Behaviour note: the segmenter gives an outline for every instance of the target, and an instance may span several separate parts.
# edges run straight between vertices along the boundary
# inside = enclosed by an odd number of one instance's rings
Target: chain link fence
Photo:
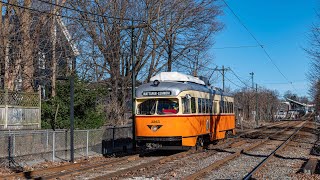
[[[66,130],[22,130],[20,131],[0,131],[0,141],[2,145],[0,147],[0,158],[2,159],[22,157],[33,158],[40,157],[50,161],[63,160],[70,160],[70,131]],[[109,154],[126,149],[131,149],[132,145],[131,143],[132,135],[132,126],[121,126],[117,127],[106,127],[102,129],[80,130],[74,130],[74,137],[75,157],[86,157],[97,154]]]

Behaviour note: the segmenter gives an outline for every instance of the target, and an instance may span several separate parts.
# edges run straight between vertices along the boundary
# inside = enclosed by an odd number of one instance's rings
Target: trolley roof
[[[162,72],[156,75],[151,78],[150,79],[151,83],[152,82],[156,80],[157,80],[161,82],[191,82],[203,85],[205,85],[205,82],[201,80],[197,77],[192,76],[177,72]]]
[[[176,96],[182,92],[184,91],[191,90],[198,91],[215,94],[221,95],[221,91],[216,91],[207,86],[190,82],[161,82],[157,85],[154,84],[154,82],[149,82],[138,87],[136,91],[136,97],[138,98],[152,96],[152,97],[157,96],[157,97],[166,96]]]

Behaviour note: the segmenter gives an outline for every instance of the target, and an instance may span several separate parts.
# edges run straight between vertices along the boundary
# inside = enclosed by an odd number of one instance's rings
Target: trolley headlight
[[[151,130],[155,132],[156,131],[158,130],[158,126],[153,126],[152,125]]]
[[[161,125],[147,125],[150,130],[154,132],[155,132],[161,128],[163,126]]]

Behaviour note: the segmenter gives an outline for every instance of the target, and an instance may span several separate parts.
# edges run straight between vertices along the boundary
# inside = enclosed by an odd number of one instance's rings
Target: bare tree
[[[275,91],[270,90],[265,88],[260,88],[257,94],[256,93],[256,92],[249,89],[243,89],[239,91],[234,94],[235,100],[235,108],[237,109],[241,109],[241,111],[245,120],[253,120],[253,116],[251,112],[256,110],[256,106],[258,105],[257,112],[258,118],[261,120],[269,121],[267,120],[273,120],[274,114],[276,113],[278,105],[279,105],[278,93]]]
[[[310,65],[310,69],[307,75],[309,77],[311,86],[310,91],[309,89],[310,94],[313,98],[314,102],[316,105],[316,109],[319,113],[320,110],[319,91],[320,73],[320,31],[319,24],[315,24],[311,30],[309,34],[309,44],[310,44],[309,48],[305,48],[305,50],[309,56],[311,62]],[[320,15],[318,15],[318,18],[320,18]]]
[[[163,0],[159,1],[147,0],[131,1],[127,0],[113,1],[115,0],[103,1],[84,1],[75,0],[68,1],[69,11],[64,11],[65,15],[70,15],[74,18],[68,22],[70,29],[75,29],[73,36],[80,46],[81,55],[78,60],[79,68],[82,77],[89,80],[104,83],[109,87],[111,95],[109,101],[110,106],[106,106],[109,115],[109,119],[116,123],[122,121],[124,112],[127,108],[127,101],[130,96],[128,87],[131,87],[131,79],[132,67],[135,69],[137,78],[141,81],[147,81],[150,77],[159,72],[165,70],[182,69],[179,64],[184,64],[194,62],[194,56],[190,56],[186,55],[189,50],[203,52],[209,44],[211,35],[220,29],[219,23],[215,19],[220,12],[213,0],[208,0],[196,1],[192,0],[184,1],[177,0],[173,1]],[[135,58],[135,64],[131,63],[131,39],[134,38]],[[131,37],[131,19],[133,19],[134,33],[134,37]],[[179,68],[173,68],[174,63]]]
[[[53,27],[55,14],[60,9],[55,6],[48,4],[53,0],[39,1],[23,0],[25,1],[9,0],[11,1],[1,3],[1,10],[3,17],[0,24],[1,37],[0,38],[1,49],[0,53],[1,61],[1,74],[3,78],[2,88],[6,88],[10,91],[19,90],[27,92],[32,92],[38,90],[39,85],[47,85],[49,92],[51,87],[53,90],[51,94],[54,96],[55,92],[55,81],[58,70],[68,66],[61,63],[70,56],[68,46],[62,32],[61,27],[56,29],[57,36],[51,36],[53,32]],[[55,43],[52,43],[53,37],[56,37]]]

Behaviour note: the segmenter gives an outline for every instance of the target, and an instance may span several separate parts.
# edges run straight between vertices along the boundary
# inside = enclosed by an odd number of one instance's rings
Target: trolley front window
[[[156,100],[154,99],[150,99],[143,102],[144,103],[139,104],[137,113],[143,115],[153,115],[155,113],[156,105]]]
[[[137,114],[140,115],[154,115],[155,113],[159,115],[173,114],[177,114],[179,111],[179,106],[178,99],[149,99],[145,101],[138,105],[137,110]]]
[[[179,110],[178,111],[179,106],[178,101],[177,99],[159,99],[158,101],[157,110],[157,114],[161,114],[159,115],[166,114],[177,114]]]

